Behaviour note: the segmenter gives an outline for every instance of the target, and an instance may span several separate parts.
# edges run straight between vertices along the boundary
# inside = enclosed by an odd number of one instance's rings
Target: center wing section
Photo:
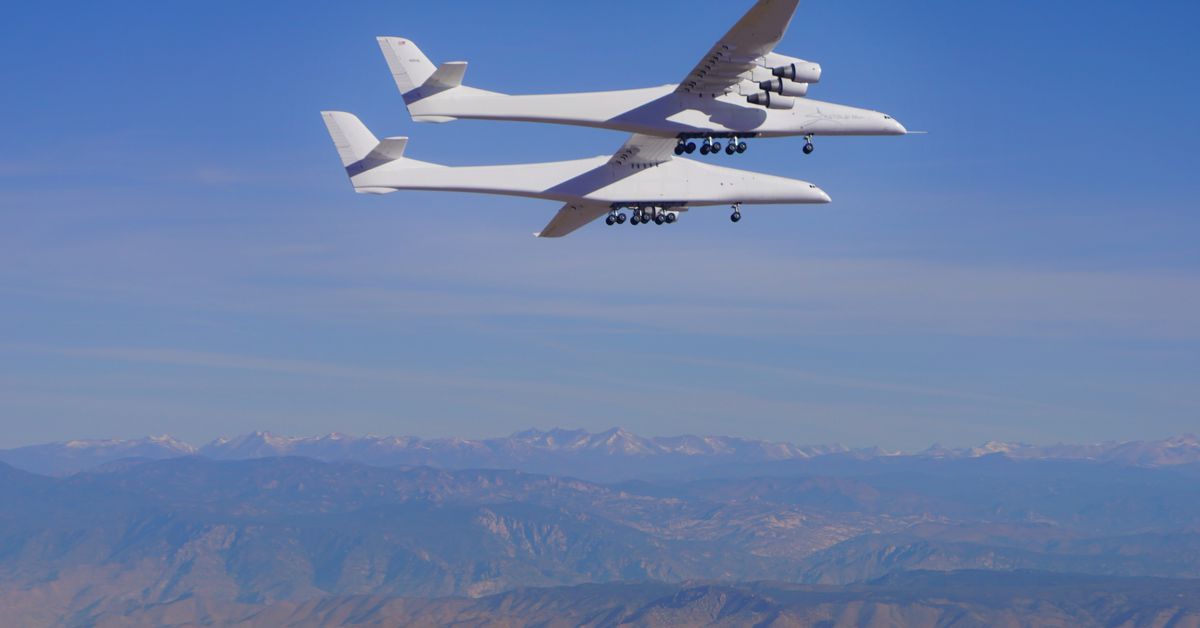
[[[743,75],[757,67],[758,59],[772,52],[784,36],[799,4],[799,0],[758,0],[754,7],[718,42],[682,82],[676,91],[683,93],[706,94],[724,94],[737,86],[743,79]]]
[[[610,164],[618,167],[625,166],[635,168],[642,168],[657,165],[672,160],[674,156],[675,148],[679,143],[677,139],[658,137],[640,134],[634,134],[617,152],[610,160]]]
[[[614,168],[616,177],[637,175],[639,171],[670,161],[674,158],[674,151],[679,141],[672,138],[663,138],[639,134],[634,134],[609,160],[608,165]],[[565,236],[612,211],[613,207],[608,204],[582,200],[566,204],[542,231],[535,235],[542,238],[556,238]],[[641,176],[661,176],[657,173],[645,172]]]

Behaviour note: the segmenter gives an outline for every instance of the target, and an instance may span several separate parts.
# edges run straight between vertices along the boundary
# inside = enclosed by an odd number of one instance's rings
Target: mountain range
[[[350,612],[363,603],[409,609],[413,598],[483,598],[536,588],[643,582],[685,589],[689,581],[717,581],[744,599],[744,583],[764,580],[829,587],[850,587],[915,571],[1023,571],[1103,578],[1161,578],[1200,583],[1200,472],[1188,465],[1153,468],[1067,460],[1016,460],[1001,456],[961,458],[820,456],[761,475],[604,483],[510,470],[462,470],[321,461],[293,456],[226,461],[191,455],[161,460],[125,459],[70,476],[53,478],[0,465],[0,607],[32,624],[100,625],[123,609],[134,612],[222,613],[297,612],[301,619],[334,607]],[[448,603],[438,613],[476,612],[482,603]],[[637,598],[620,607],[631,613],[651,602]],[[707,612],[715,597],[688,612]],[[609,600],[592,610],[613,613]]]
[[[1018,443],[992,442],[969,448],[947,448],[935,445],[921,452],[888,451],[875,448],[850,449],[840,445],[808,446],[715,436],[641,437],[619,427],[598,434],[579,430],[526,430],[507,437],[481,440],[367,436],[361,437],[333,434],[317,437],[290,437],[260,431],[232,438],[221,438],[199,447],[165,436],[131,440],[78,440],[0,450],[0,461],[25,470],[48,475],[67,475],[126,458],[158,460],[197,455],[217,460],[242,460],[269,457],[298,456],[324,461],[350,461],[377,466],[407,465],[446,468],[503,468],[605,481],[702,473],[728,474],[733,467],[804,461],[828,457],[867,459],[898,457],[961,459],[995,456],[1027,460],[1080,460],[1148,467],[1200,464],[1200,439],[1192,434],[1158,441],[1111,442],[1083,445],[1062,444],[1041,446]]]
[[[996,626],[1151,626],[1194,627],[1200,624],[1200,590],[1190,581],[1137,578],[1107,578],[1023,572],[1008,573],[982,572],[914,572],[849,587],[827,587],[773,583],[621,583],[518,590],[476,599],[460,598],[425,599],[372,596],[346,596],[259,605],[200,598],[192,598],[142,606],[97,607],[88,612],[86,623],[95,626],[269,626],[273,627],[364,626],[395,627],[480,626],[599,627],[738,626],[851,628],[856,626],[986,628]]]
[[[1087,446],[1003,446],[907,453],[784,445],[721,437],[640,438],[620,429],[600,434],[552,429],[485,441],[347,437],[289,438],[259,433],[195,447],[165,437],[132,441],[80,441],[9,450],[0,464],[0,607],[13,625],[445,625],[910,625],[1200,625],[1200,463],[1194,462],[1196,439]]]

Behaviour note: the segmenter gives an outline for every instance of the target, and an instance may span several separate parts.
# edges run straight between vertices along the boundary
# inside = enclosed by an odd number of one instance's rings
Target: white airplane
[[[377,38],[413,120],[439,123],[459,119],[509,120],[595,127],[676,139],[675,154],[692,153],[698,148],[694,140],[702,140],[701,154],[720,153],[720,138],[727,138],[726,154],[744,153],[747,148],[744,139],[762,137],[805,136],[804,153],[813,153],[813,137],[847,135],[905,135],[906,127],[884,113],[808,99],[809,86],[821,80],[821,65],[772,52],[784,36],[800,0],[760,0],[708,53],[680,84],[635,90],[547,95],[509,95],[463,86],[467,62],[452,62],[436,67],[411,40],[392,37]]]
[[[608,226],[626,223],[625,209],[633,210],[629,222],[635,225],[653,222],[660,225],[673,223],[692,206],[733,205],[732,222],[740,221],[742,204],[806,204],[830,202],[830,197],[815,185],[807,182],[718,166],[673,156],[676,140],[635,134],[615,155],[568,161],[519,165],[449,167],[406,158],[407,136],[378,140],[356,116],[342,112],[321,113],[356,193],[385,194],[401,190],[427,190],[469,192],[548,199],[566,204],[537,236],[545,238],[562,237],[605,215]]]

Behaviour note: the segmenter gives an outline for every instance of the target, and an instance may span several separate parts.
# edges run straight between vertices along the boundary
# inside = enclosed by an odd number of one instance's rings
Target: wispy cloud
[[[478,232],[415,234],[370,233],[348,227],[316,237],[296,237],[295,228],[285,227],[281,238],[219,237],[210,232],[135,232],[84,241],[7,240],[7,283],[13,289],[120,300],[125,303],[254,311],[284,316],[445,317],[473,320],[532,317],[645,329],[721,335],[930,334],[979,336],[1076,337],[1121,335],[1145,338],[1200,339],[1200,276],[1180,271],[1115,271],[991,266],[921,260],[810,256],[778,250],[749,251],[724,242],[673,243],[646,257],[645,244],[582,239],[568,250],[538,242],[486,241]]]

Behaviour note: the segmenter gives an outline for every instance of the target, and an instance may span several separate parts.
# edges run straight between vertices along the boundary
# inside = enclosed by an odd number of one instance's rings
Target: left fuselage
[[[868,135],[902,135],[907,132],[900,123],[884,113],[805,98],[795,98],[792,109],[772,109],[748,103],[744,97],[733,93],[715,97],[677,92],[675,85],[653,88],[604,92],[515,96],[464,88],[451,90],[409,104],[414,119],[446,117],[470,119],[536,122],[595,127],[663,137],[723,137],[730,136],[753,137]]]
[[[353,184],[362,191],[413,190],[457,191],[548,199],[566,202],[584,202],[618,206],[700,206],[743,203],[750,204],[801,204],[830,202],[829,196],[813,184],[803,181],[724,167],[686,159],[672,159],[656,165],[634,166],[614,164],[606,156],[588,159],[523,165],[457,167],[445,167],[410,162],[403,159],[354,175]]]

